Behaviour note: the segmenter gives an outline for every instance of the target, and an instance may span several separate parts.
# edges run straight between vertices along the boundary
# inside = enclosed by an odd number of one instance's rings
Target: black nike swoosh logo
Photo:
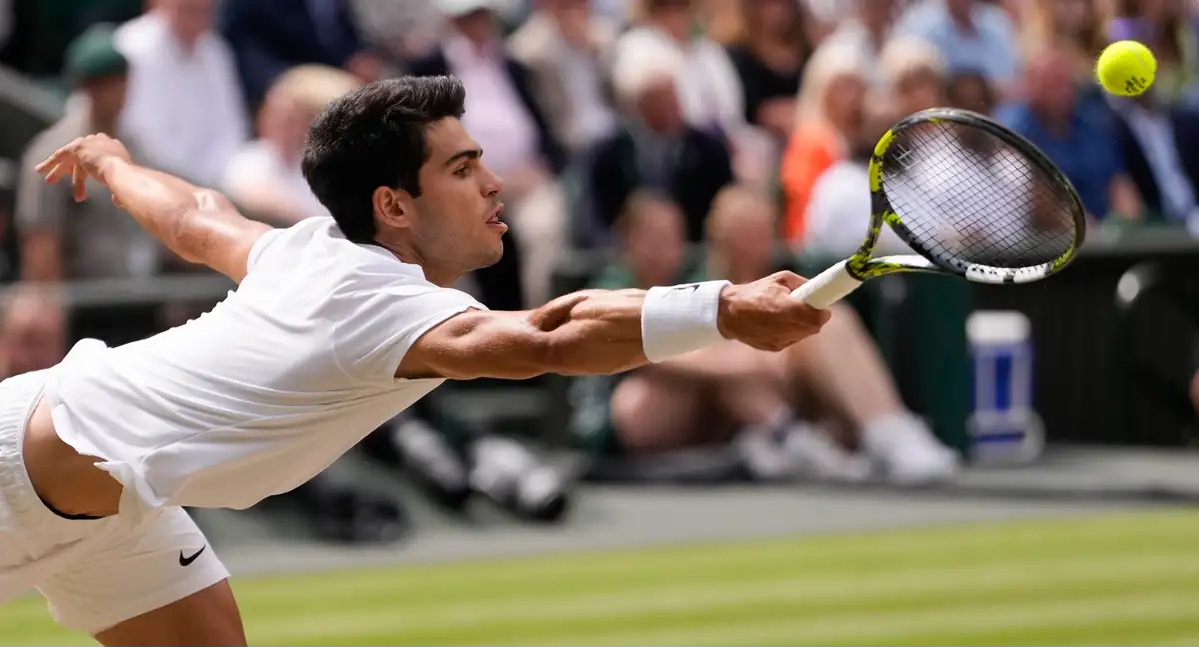
[[[179,561],[180,566],[185,567],[189,566],[192,563],[203,553],[206,548],[206,545],[200,549],[189,557],[185,557],[182,551],[180,552]]]
[[[698,282],[697,283],[689,284],[676,286],[671,289],[671,291],[684,290],[689,290],[693,292],[697,290],[699,286]]]

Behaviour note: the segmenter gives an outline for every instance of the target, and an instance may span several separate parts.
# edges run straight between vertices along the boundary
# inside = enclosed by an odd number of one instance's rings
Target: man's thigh
[[[232,623],[241,631],[231,594],[220,595],[221,587],[213,587],[228,579],[228,573],[203,534],[183,509],[168,508],[153,513],[153,517],[133,526],[112,529],[101,539],[91,542],[86,555],[81,555],[39,583],[38,588],[48,600],[52,614],[64,626],[98,636],[110,631],[122,637],[121,625],[127,622],[144,628],[157,624],[154,618],[180,621],[179,607],[183,607],[197,614],[196,624],[211,624],[218,631]],[[168,644],[172,629],[163,626],[161,636],[144,636],[149,643]]]

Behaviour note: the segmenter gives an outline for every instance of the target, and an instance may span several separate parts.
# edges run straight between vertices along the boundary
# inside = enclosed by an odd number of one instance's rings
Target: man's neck
[[[440,287],[447,288],[453,286],[465,272],[455,268],[449,268],[439,267],[429,262],[417,251],[409,245],[377,239],[372,243],[386,250],[402,262],[420,267],[427,281]]]

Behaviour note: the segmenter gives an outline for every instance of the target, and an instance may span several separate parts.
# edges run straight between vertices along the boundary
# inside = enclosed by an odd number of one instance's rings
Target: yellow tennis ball
[[[1156,70],[1156,60],[1149,48],[1137,41],[1126,40],[1114,42],[1106,47],[1097,60],[1095,71],[1098,81],[1108,92],[1122,96],[1136,96],[1147,90],[1154,82]]]

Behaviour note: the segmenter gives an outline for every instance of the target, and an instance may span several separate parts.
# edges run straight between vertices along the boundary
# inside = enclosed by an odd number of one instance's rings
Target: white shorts
[[[47,600],[52,614],[61,625],[94,635],[123,621],[161,607],[226,579],[229,575],[200,530],[181,507],[154,509],[136,524],[117,515],[100,519],[66,519],[45,506],[32,487],[23,460],[22,448],[26,424],[41,394],[46,372],[35,372],[0,381],[0,604],[36,587]]]

